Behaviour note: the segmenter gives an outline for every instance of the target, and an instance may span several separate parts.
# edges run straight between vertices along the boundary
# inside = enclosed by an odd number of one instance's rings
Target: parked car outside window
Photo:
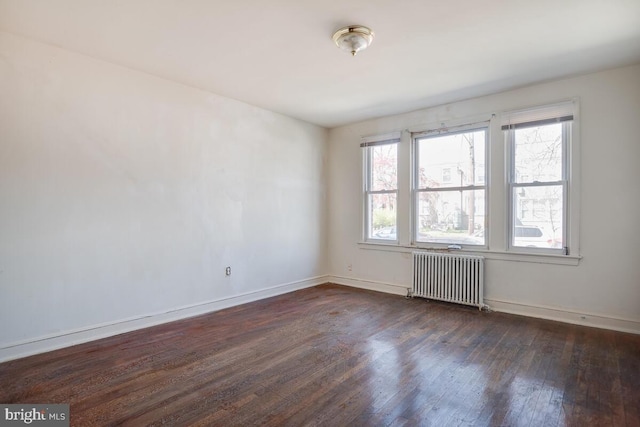
[[[392,227],[385,227],[378,230],[374,233],[374,237],[379,239],[392,240],[397,240],[396,229],[395,225]]]
[[[558,244],[544,230],[536,226],[521,226],[515,225],[514,242],[514,246],[525,247],[531,247],[554,248]]]

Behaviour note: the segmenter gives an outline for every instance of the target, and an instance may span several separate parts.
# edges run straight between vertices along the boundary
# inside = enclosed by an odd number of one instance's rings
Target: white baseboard
[[[574,324],[631,333],[640,334],[640,320],[627,319],[611,316],[606,316],[589,313],[583,313],[555,307],[539,306],[497,299],[485,299],[484,303],[493,311],[551,320]],[[339,276],[327,276],[332,283],[399,295],[406,295],[408,286]]]
[[[560,308],[544,306],[537,306],[510,301],[495,299],[485,299],[484,302],[494,311],[545,319],[586,326],[631,333],[636,334],[640,334],[640,320],[626,319],[613,316],[605,316],[598,314],[579,312]]]
[[[80,329],[6,345],[0,348],[0,362],[11,360],[96,340],[160,324],[192,317],[251,302],[330,282],[337,284],[392,294],[406,296],[408,286],[340,276],[319,276],[288,283],[252,292],[178,308],[173,310]],[[485,303],[494,311],[545,319],[636,334],[640,334],[640,320],[629,319],[578,312],[552,307],[537,306],[510,301],[495,299],[485,299]]]
[[[247,293],[177,308],[166,312],[151,314],[129,319],[122,320],[106,324],[96,325],[88,327],[10,344],[0,347],[0,362],[11,360],[75,345],[169,322],[196,316],[220,310],[226,308],[291,292],[329,282],[329,276],[319,276],[311,278],[279,285]]]
[[[410,286],[386,283],[382,282],[339,276],[328,276],[328,280],[332,283],[354,287],[364,289],[405,296],[407,295],[407,291]]]

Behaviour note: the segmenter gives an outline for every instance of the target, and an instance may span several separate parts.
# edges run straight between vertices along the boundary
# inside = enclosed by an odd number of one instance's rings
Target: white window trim
[[[456,253],[481,254],[487,259],[500,261],[548,264],[567,266],[578,266],[581,259],[579,240],[581,183],[580,111],[579,98],[559,101],[558,103],[573,102],[573,117],[572,136],[567,149],[568,157],[567,165],[568,197],[567,213],[569,217],[567,241],[571,253],[567,254],[519,252],[519,248],[507,252],[506,222],[510,205],[505,206],[507,194],[507,172],[508,160],[505,139],[500,126],[508,112],[530,111],[536,107],[527,107],[481,114],[448,122],[449,128],[466,123],[474,123],[476,127],[481,122],[489,120],[489,140],[487,149],[485,182],[488,202],[486,206],[488,220],[486,242],[488,247],[465,248],[451,251]],[[413,201],[412,188],[414,155],[411,135],[423,132],[427,129],[446,128],[445,123],[431,122],[411,126],[403,132],[395,132],[387,135],[402,135],[402,140],[398,147],[398,187],[397,229],[399,242],[377,240],[371,241],[362,240],[358,242],[358,249],[409,254],[415,250],[448,249],[426,244],[417,245],[407,237],[413,234]],[[375,137],[362,138],[362,141],[379,139]],[[364,201],[361,206],[366,208]]]
[[[535,107],[520,109],[502,113],[501,123],[505,126],[516,123],[523,123],[562,117],[572,115],[570,130],[568,125],[563,124],[563,157],[562,161],[563,175],[559,182],[549,183],[545,182],[528,184],[524,186],[531,186],[551,184],[561,184],[563,188],[563,235],[564,248],[529,248],[512,245],[513,239],[512,233],[515,217],[513,195],[513,188],[524,185],[514,183],[514,168],[513,137],[514,129],[504,131],[506,164],[506,177],[507,183],[505,196],[507,213],[506,252],[510,253],[567,256],[572,255],[580,259],[578,232],[579,228],[579,161],[580,157],[579,148],[579,105],[578,98]]]
[[[360,147],[365,148],[362,152],[363,160],[363,166],[362,170],[363,174],[363,199],[362,203],[363,209],[363,220],[362,237],[364,242],[387,245],[399,245],[398,209],[401,202],[399,193],[400,181],[397,176],[396,190],[370,190],[371,186],[372,167],[371,160],[371,151],[367,148],[384,145],[396,145],[397,154],[396,161],[398,170],[400,165],[399,151],[399,147],[401,139],[401,132],[393,132],[391,133],[366,137],[362,137]],[[377,239],[374,237],[369,237],[370,221],[371,221],[369,209],[369,196],[375,194],[396,194],[396,240],[384,239]]]
[[[417,145],[417,140],[427,137],[432,137],[462,133],[472,131],[485,130],[485,155],[484,176],[488,176],[490,160],[490,142],[491,138],[490,125],[490,120],[477,122],[448,127],[443,127],[413,132],[411,134],[411,154],[410,159],[411,181],[410,187],[411,191],[410,201],[411,213],[410,219],[411,229],[411,246],[416,248],[423,249],[433,248],[437,249],[450,248],[462,248],[472,250],[484,250],[488,249],[489,217],[489,186],[486,179],[481,185],[475,185],[460,187],[449,187],[445,190],[438,190],[442,191],[471,190],[480,189],[485,191],[484,213],[484,219],[485,241],[484,245],[461,245],[453,243],[440,243],[417,240],[419,216],[417,198],[418,193],[429,190],[418,189],[418,169],[417,164],[419,155]]]
[[[583,256],[577,255],[559,255],[555,254],[527,253],[486,249],[480,247],[476,249],[465,248],[461,250],[451,250],[446,248],[433,246],[397,245],[388,244],[380,242],[366,242],[362,241],[357,243],[360,249],[377,251],[403,253],[411,253],[416,250],[432,250],[463,254],[476,255],[480,254],[487,259],[494,260],[533,263],[574,266],[578,265]]]

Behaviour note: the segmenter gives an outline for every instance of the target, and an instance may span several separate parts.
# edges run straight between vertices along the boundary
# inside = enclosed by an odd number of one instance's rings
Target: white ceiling
[[[326,127],[332,127],[364,119],[408,111],[495,92],[537,82],[617,66],[640,62],[640,0],[202,0],[0,0],[0,29],[202,89]],[[354,58],[338,49],[331,40],[332,32],[351,23],[370,26],[377,35],[371,47]]]

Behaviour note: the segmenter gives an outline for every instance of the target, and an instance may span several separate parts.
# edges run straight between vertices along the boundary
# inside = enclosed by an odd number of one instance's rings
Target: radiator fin
[[[480,256],[449,254],[430,252],[413,252],[413,287],[412,292],[414,296],[476,306],[482,309],[483,305],[484,269],[484,258]]]

